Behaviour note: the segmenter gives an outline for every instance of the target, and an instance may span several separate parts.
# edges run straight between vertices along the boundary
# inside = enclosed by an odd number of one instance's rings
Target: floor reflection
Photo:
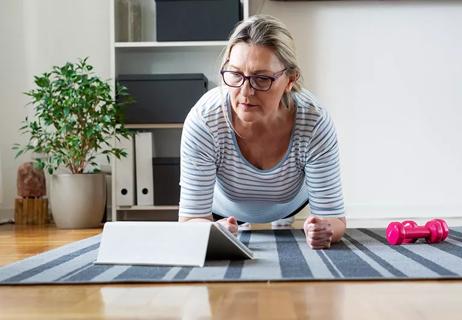
[[[211,318],[208,289],[207,286],[183,285],[157,285],[148,287],[104,287],[100,290],[104,307],[104,315],[110,317],[133,319],[147,316],[152,319],[157,318],[190,319],[206,319]]]
[[[209,292],[210,302],[213,318],[220,319],[237,319],[241,320],[248,319],[321,319],[325,320],[338,319],[341,317],[344,298],[344,288],[333,282],[287,283],[276,283],[242,283],[238,286],[234,285],[218,284],[209,284]]]

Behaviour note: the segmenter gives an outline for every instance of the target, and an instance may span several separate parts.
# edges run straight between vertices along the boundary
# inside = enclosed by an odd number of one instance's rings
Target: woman
[[[250,17],[239,24],[231,36],[224,54],[221,70],[223,86],[212,89],[203,96],[191,110],[184,124],[181,146],[181,189],[179,221],[214,221],[214,217],[230,231],[237,234],[238,222],[263,223],[293,216],[309,203],[312,214],[303,224],[308,245],[315,249],[328,248],[343,236],[346,227],[339,165],[337,139],[332,121],[326,111],[316,103],[309,92],[301,88],[299,68],[296,61],[293,39],[284,25],[272,16],[261,15]]]

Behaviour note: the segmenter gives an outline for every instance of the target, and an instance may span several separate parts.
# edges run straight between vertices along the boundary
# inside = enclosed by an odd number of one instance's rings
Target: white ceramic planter
[[[106,182],[104,174],[56,174],[51,177],[51,192],[50,196],[52,215],[57,227],[65,229],[77,228],[90,228],[100,226],[104,214],[106,199]]]

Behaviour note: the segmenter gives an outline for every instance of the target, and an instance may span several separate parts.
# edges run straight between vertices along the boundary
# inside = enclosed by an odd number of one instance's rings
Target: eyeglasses
[[[223,80],[226,85],[231,87],[238,88],[244,84],[247,79],[250,85],[254,90],[261,91],[268,91],[271,89],[272,83],[280,77],[288,69],[286,68],[272,75],[273,76],[261,75],[257,75],[245,76],[243,73],[235,71],[221,70],[220,72],[222,76]]]

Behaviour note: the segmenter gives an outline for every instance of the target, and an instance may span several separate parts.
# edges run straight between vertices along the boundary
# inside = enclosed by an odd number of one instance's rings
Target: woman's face
[[[290,91],[294,83],[284,73],[273,82],[269,91],[258,91],[252,88],[247,79],[240,88],[228,87],[233,110],[240,121],[248,123],[255,122],[268,121],[277,116],[282,106],[280,106],[281,97],[285,91]],[[263,46],[249,44],[240,42],[233,46],[230,53],[229,60],[224,69],[227,70],[240,72],[247,76],[254,75],[259,75],[272,76],[284,69],[284,66],[276,56],[271,49]]]

